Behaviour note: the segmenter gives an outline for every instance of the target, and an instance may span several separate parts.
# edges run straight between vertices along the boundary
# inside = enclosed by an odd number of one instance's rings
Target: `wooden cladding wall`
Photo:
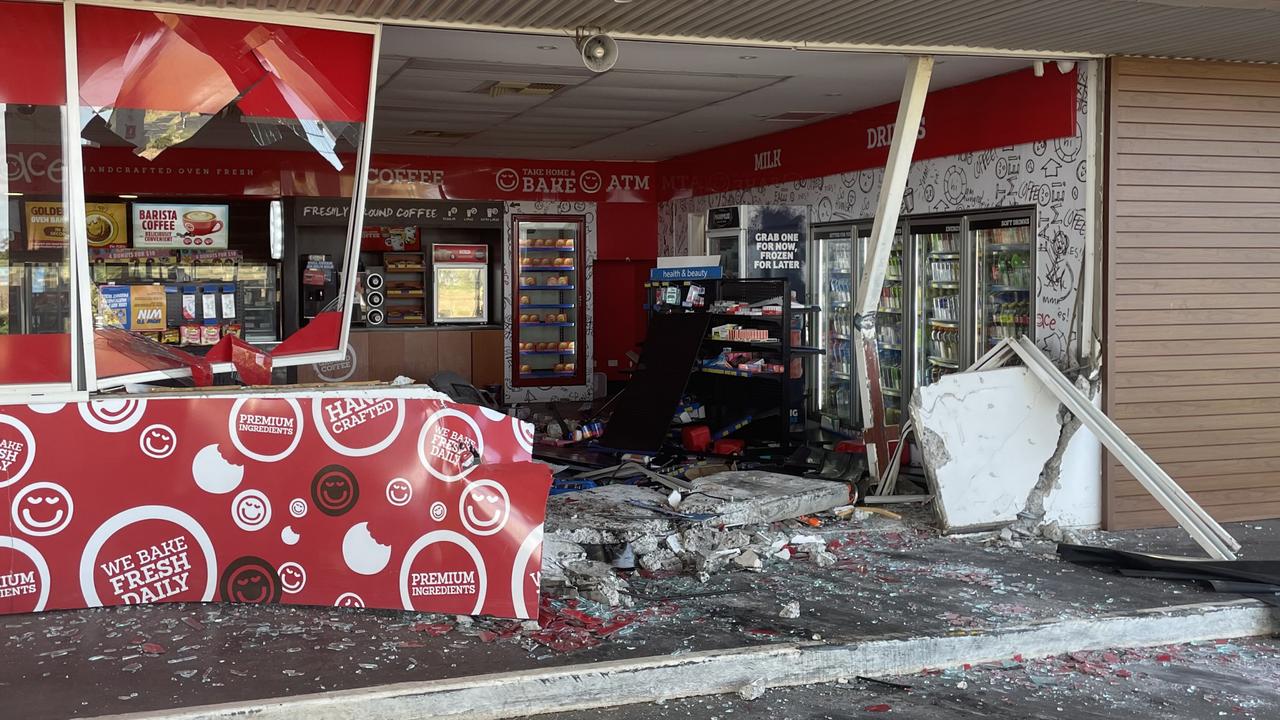
[[[1280,67],[1272,66],[1117,58],[1110,64],[1105,400],[1106,412],[1219,522],[1280,517]],[[1105,524],[1112,529],[1174,525],[1173,521],[1110,454],[1104,460]]]

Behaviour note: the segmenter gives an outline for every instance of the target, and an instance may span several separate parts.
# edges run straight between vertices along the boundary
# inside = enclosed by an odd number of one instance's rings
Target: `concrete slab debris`
[[[648,572],[686,571],[703,578],[727,569],[761,570],[766,559],[787,560],[794,554],[787,546],[802,546],[808,558],[825,567],[835,563],[835,557],[825,550],[825,539],[814,535],[792,537],[768,528],[771,523],[830,510],[850,503],[851,489],[842,483],[763,472],[730,471],[695,479],[692,491],[682,495],[663,490],[619,483],[550,497],[545,537],[548,544],[543,559],[543,583],[552,596],[576,587],[581,595],[613,606],[625,601],[625,588],[605,586],[578,570],[589,548],[601,548],[614,556],[594,559],[616,563],[618,556]],[[578,587],[577,580],[587,581],[587,587]]]

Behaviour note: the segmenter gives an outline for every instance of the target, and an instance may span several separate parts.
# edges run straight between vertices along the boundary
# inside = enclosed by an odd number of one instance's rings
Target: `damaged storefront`
[[[1033,692],[1103,676],[1113,691],[1175,659],[1165,646],[1271,634],[1276,606],[1280,573],[1253,553],[1270,541],[1265,529],[1220,526],[1220,519],[1268,514],[1266,394],[1246,401],[1244,375],[1267,370],[1266,351],[1269,186],[1231,194],[1244,209],[1229,238],[1249,261],[1198,246],[1224,210],[1209,188],[1232,179],[1220,163],[1182,159],[1174,142],[1262,142],[1207,123],[1196,103],[1245,112],[1258,87],[1215,83],[1268,82],[1260,68],[1105,59],[1106,52],[890,45],[829,47],[675,32],[611,35],[593,22],[658,12],[619,2],[568,29],[396,22],[365,6],[259,10],[0,0],[0,143],[8,159],[0,240],[0,482],[10,523],[0,535],[0,613],[12,616],[0,685],[25,690],[8,706],[29,717],[208,711],[209,717],[523,716],[720,694],[748,704],[778,686],[830,683],[852,689],[866,714],[906,709],[909,689],[1000,680]],[[1180,341],[1169,310],[1185,311],[1218,346]],[[1163,173],[1210,172],[1194,192]],[[1102,532],[1142,524],[1180,527],[1138,536]],[[103,698],[69,692],[90,677]],[[448,5],[512,12],[507,2]]]

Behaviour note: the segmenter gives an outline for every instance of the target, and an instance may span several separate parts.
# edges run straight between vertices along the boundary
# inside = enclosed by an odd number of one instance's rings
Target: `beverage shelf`
[[[928,356],[928,360],[930,364],[953,369],[959,369],[959,364],[956,362],[948,360],[935,356]]]
[[[1025,252],[1031,249],[1030,243],[1006,243],[1002,244],[992,243],[986,246],[986,251],[991,252]]]
[[[1012,292],[1029,293],[1030,289],[1026,287],[1011,286],[1005,285],[988,285],[988,292],[994,293],[1005,292]]]

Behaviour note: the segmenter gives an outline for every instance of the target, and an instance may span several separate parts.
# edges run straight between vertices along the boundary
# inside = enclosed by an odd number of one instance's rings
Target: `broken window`
[[[202,362],[227,371],[230,344],[251,344],[275,357],[277,366],[326,359],[342,347],[354,220],[321,247],[298,248],[282,222],[281,201],[296,194],[352,198],[364,141],[374,43],[373,33],[297,27],[215,17],[78,5],[76,22],[80,99],[79,108],[94,305],[96,366],[100,383],[107,386],[191,374],[203,378]],[[316,281],[307,290],[321,297],[315,311],[304,317],[291,300],[302,283]]]

